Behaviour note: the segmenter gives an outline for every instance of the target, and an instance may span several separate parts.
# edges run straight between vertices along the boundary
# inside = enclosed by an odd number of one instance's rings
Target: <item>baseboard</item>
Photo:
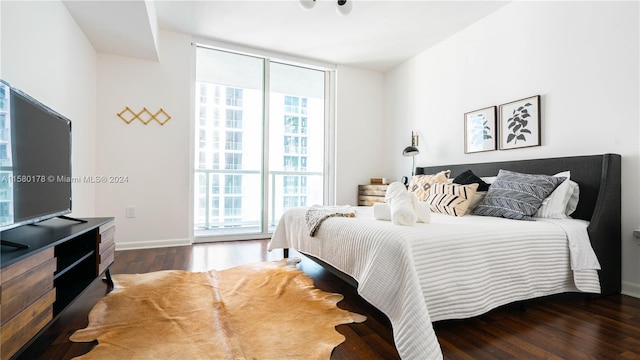
[[[624,281],[622,281],[622,288],[621,292],[622,294],[638,298],[640,298],[640,284],[633,283]]]
[[[192,244],[191,239],[172,239],[152,240],[148,241],[128,242],[118,242],[116,239],[116,250],[131,250],[153,248],[171,247],[178,246],[188,246]]]

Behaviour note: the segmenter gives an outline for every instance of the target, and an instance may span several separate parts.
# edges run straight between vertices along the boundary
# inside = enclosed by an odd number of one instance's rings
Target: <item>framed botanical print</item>
[[[471,153],[496,150],[496,106],[493,106],[469,112],[464,114],[464,137],[465,141],[464,148],[465,153]]]
[[[499,108],[499,145],[500,150],[537,146],[541,146],[541,134],[540,95],[530,97],[500,105]]]

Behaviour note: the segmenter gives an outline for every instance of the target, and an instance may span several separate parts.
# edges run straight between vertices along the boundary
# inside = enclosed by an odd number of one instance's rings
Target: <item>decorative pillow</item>
[[[476,191],[475,195],[474,196],[471,200],[469,205],[465,213],[466,214],[471,214],[474,209],[476,208],[486,195],[487,191]]]
[[[426,201],[429,205],[431,211],[460,217],[464,215],[475,194],[478,187],[477,183],[465,185],[442,183],[435,183],[431,185]]]
[[[490,185],[488,184],[479,177],[474,174],[471,170],[467,170],[454,178],[453,182],[457,184],[468,185],[468,184],[477,183],[479,184],[477,191],[481,191],[486,192]]]
[[[497,177],[490,187],[482,202],[477,206],[473,212],[476,215],[502,217],[511,219],[522,220],[534,220],[533,216],[537,211],[546,197],[553,192],[557,186],[566,179],[563,177],[558,177],[543,175],[533,175],[514,172],[504,170],[500,170]]]
[[[416,196],[419,201],[425,201],[429,193],[429,189],[433,183],[447,183],[450,175],[450,170],[445,170],[447,171],[442,171],[436,174],[428,175],[417,175],[412,178],[408,187],[409,192]]]
[[[566,179],[545,199],[544,199],[539,209],[535,214],[535,217],[544,218],[548,218],[563,219],[568,217],[565,213],[567,206],[573,192],[573,189],[570,183],[570,171],[564,171],[553,176],[556,177],[563,177]]]

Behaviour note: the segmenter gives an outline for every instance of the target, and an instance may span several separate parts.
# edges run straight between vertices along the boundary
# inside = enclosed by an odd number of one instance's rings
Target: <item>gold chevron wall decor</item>
[[[152,113],[145,107],[140,111],[136,113],[130,108],[127,105],[122,111],[117,114],[118,117],[127,124],[129,124],[137,119],[145,125],[146,125],[153,120],[157,122],[161,125],[163,125],[171,119],[171,116],[161,108],[155,113]]]

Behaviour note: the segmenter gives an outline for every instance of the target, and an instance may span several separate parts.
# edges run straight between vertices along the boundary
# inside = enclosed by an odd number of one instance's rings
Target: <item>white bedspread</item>
[[[387,221],[374,220],[371,207],[357,207],[355,218],[332,218],[325,221],[312,239],[306,231],[303,208],[290,209],[283,215],[271,239],[269,249],[290,248],[312,255],[328,263],[357,280],[359,294],[387,315],[391,321],[397,350],[403,359],[441,359],[442,355],[431,321],[472,317],[508,303],[563,292],[580,291],[597,293],[601,290],[596,269],[571,270],[570,252],[566,232],[556,221],[523,221],[475,216],[455,217],[434,213],[430,224],[417,224],[413,226],[399,226]],[[579,232],[580,227],[586,228],[587,222],[579,220],[561,220],[568,223],[572,233]],[[580,246],[584,241],[576,241],[574,246]]]

